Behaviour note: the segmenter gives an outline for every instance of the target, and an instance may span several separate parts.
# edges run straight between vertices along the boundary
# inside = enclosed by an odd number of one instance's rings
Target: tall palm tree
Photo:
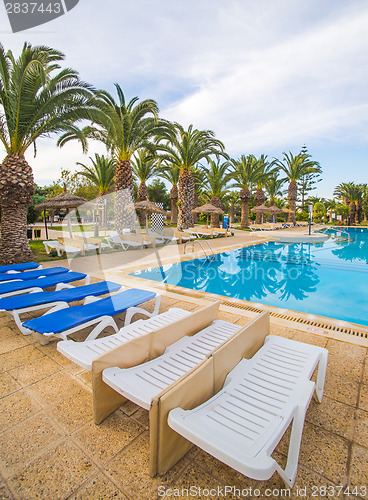
[[[79,162],[76,164],[81,166],[83,170],[76,172],[90,181],[98,190],[98,198],[100,198],[97,202],[99,209],[99,224],[106,226],[107,214],[107,208],[108,198],[102,198],[102,197],[110,192],[114,187],[116,163],[115,160],[96,153],[94,159],[90,157],[92,166],[88,166]]]
[[[137,180],[141,181],[140,182],[137,195],[138,202],[148,200],[148,191],[146,183],[149,179],[156,176],[158,172],[157,160],[149,151],[144,149],[140,149],[134,156],[132,160],[132,165],[133,173]],[[139,214],[139,223],[144,226],[146,222],[146,217],[144,213]]]
[[[208,161],[208,166],[202,166],[202,171],[204,175],[205,189],[206,197],[210,199],[210,203],[216,207],[221,209],[221,201],[228,191],[228,184],[230,179],[229,166],[231,165],[229,161],[220,162],[220,159],[216,162],[210,159]],[[219,214],[211,214],[211,227],[219,227]]]
[[[349,224],[354,226],[356,222],[359,223],[359,217],[357,209],[357,205],[361,199],[361,189],[357,185],[352,182],[347,183],[341,183],[335,188],[334,193],[339,199],[343,199],[345,204],[349,204]]]
[[[289,214],[288,222],[295,223],[295,215],[297,195],[297,181],[301,179],[305,175],[317,172],[321,172],[321,168],[318,162],[311,160],[311,155],[304,153],[300,153],[295,156],[290,152],[288,154],[283,151],[283,159],[282,161],[275,159],[272,163],[279,167],[283,171],[286,176],[286,179],[289,180],[288,197],[290,209],[292,210]]]
[[[104,143],[111,154],[116,160],[115,187],[117,193],[115,197],[115,228],[120,231],[125,228],[134,228],[134,218],[131,211],[126,207],[134,200],[134,184],[131,159],[135,152],[141,149],[149,149],[153,147],[150,141],[159,129],[157,102],[151,99],[147,99],[139,103],[136,96],[127,103],[121,85],[115,84],[118,97],[117,102],[109,92],[99,90],[96,94],[96,100],[99,110],[94,115],[94,121],[99,128],[88,126],[81,131],[72,129],[59,140],[59,145],[63,145],[70,140],[76,139],[86,146],[86,139],[90,138],[99,140]]]
[[[2,218],[1,225],[0,258],[1,263],[14,263],[32,260],[32,254],[26,236],[27,211],[32,199],[34,185],[32,169],[25,159],[25,153],[32,144],[36,153],[35,143],[37,139],[60,133],[79,120],[89,118],[89,113],[93,108],[91,87],[79,79],[77,72],[69,68],[61,69],[59,62],[65,57],[61,52],[45,46],[33,46],[26,42],[18,59],[10,51],[6,52],[0,43],[0,139],[6,151],[6,157],[0,166],[0,202]]]
[[[172,186],[170,191],[171,209],[171,224],[177,224],[178,210],[177,201],[178,203],[178,185],[180,170],[176,165],[170,164],[165,165],[164,163],[161,163],[159,168],[158,175],[168,181]]]
[[[224,145],[219,140],[215,139],[213,131],[207,130],[202,131],[195,129],[191,124],[186,131],[179,123],[173,123],[167,125],[166,130],[161,130],[156,146],[158,151],[160,151],[160,159],[165,162],[177,166],[180,170],[178,185],[179,211],[178,222],[178,229],[182,230],[192,226],[194,222],[192,212],[194,201],[195,183],[192,174],[192,170],[198,162],[204,159],[208,160],[211,155],[219,155],[224,154]]]
[[[199,205],[199,199],[202,194],[203,194],[204,182],[204,176],[203,171],[197,166],[192,169],[192,174],[194,181],[194,194],[193,209],[201,205]],[[193,219],[194,223],[198,223],[199,215],[198,213],[193,213]]]
[[[231,191],[227,196],[227,201],[229,204],[229,221],[232,225],[235,221],[235,206],[238,204],[239,200],[239,193],[236,191]]]
[[[284,192],[281,187],[285,184],[285,179],[282,179],[278,178],[278,172],[274,172],[274,173],[267,177],[266,181],[265,182],[265,188],[270,200],[269,206],[274,206],[276,198],[281,197],[283,196]]]
[[[256,170],[257,158],[253,155],[247,155],[249,156],[242,155],[239,160],[232,159],[231,162],[234,167],[231,177],[235,181],[232,187],[235,187],[241,190],[239,194],[242,206],[241,215],[241,228],[247,228],[249,225],[249,202],[251,198],[251,190],[257,181],[257,168]]]
[[[267,155],[261,155],[258,159],[255,165],[257,178],[256,185],[257,183],[257,190],[255,194],[255,200],[256,206],[264,205],[266,197],[263,190],[270,175],[271,175],[275,172],[275,168],[272,167],[267,160]],[[262,213],[257,211],[256,216],[256,224],[260,224],[262,221]]]

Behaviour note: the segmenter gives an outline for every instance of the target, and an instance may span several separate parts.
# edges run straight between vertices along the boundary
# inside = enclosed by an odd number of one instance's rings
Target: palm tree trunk
[[[0,196],[1,218],[0,262],[0,264],[9,264],[33,261],[33,256],[27,238],[27,212],[32,199],[34,188],[33,174],[31,168],[22,155],[8,155],[0,166]]]
[[[211,220],[210,227],[213,228],[218,228],[220,227],[219,218],[219,214],[211,214]],[[221,202],[219,197],[217,196],[213,196],[210,202],[213,205],[217,208],[221,208]]]
[[[265,196],[262,189],[258,189],[255,194],[255,198],[256,206],[258,206],[262,205],[265,201]],[[256,215],[256,224],[261,224],[262,220],[262,214],[261,212],[257,212]]]
[[[172,189],[170,190],[171,208],[171,224],[177,224],[178,214],[178,208],[177,204],[178,198],[178,189],[177,185],[173,185]]]
[[[229,211],[229,220],[232,225],[235,221],[235,206],[233,205],[231,205]]]
[[[296,219],[295,218],[296,205],[297,195],[297,186],[296,182],[292,181],[291,181],[289,185],[288,191],[289,207],[292,212],[289,212],[288,221],[290,223],[295,223]]]
[[[361,206],[360,202],[357,202],[356,205],[356,224],[358,224],[359,225],[361,221],[362,206]]]
[[[119,233],[123,233],[123,229],[128,228],[134,232],[135,226],[135,218],[136,220],[135,212],[132,208],[134,201],[134,184],[132,170],[130,161],[123,161],[119,160],[116,165],[115,178],[116,178],[115,185],[116,196],[115,197],[115,228]]]
[[[178,188],[179,210],[178,222],[177,226],[180,231],[192,227],[194,223],[193,218],[192,212],[194,199],[195,185],[193,177],[190,171],[186,170],[182,170],[179,175]]]
[[[199,197],[197,192],[195,190],[194,197],[193,209],[198,207],[199,205]],[[197,224],[199,219],[199,214],[197,213],[193,213],[193,220],[194,224]]]
[[[146,185],[145,182],[141,182],[139,186],[137,196],[138,202],[142,201],[146,201],[148,198],[148,190]],[[145,226],[146,222],[146,216],[144,212],[142,212],[138,215],[139,225],[141,226]]]
[[[241,211],[241,228],[248,228],[249,226],[249,203],[251,195],[249,190],[244,190],[243,188],[240,192],[240,198],[242,206]]]
[[[355,202],[352,201],[349,206],[350,211],[349,220],[349,224],[353,226],[355,225],[356,211],[356,206]]]

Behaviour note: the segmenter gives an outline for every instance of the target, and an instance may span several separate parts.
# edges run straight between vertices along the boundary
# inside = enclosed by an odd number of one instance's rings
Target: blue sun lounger
[[[11,314],[20,331],[25,335],[29,335],[31,333],[29,329],[23,327],[20,317],[21,314],[42,309],[51,308],[48,314],[68,307],[69,302],[79,301],[85,299],[85,303],[91,302],[97,296],[116,292],[122,289],[122,285],[111,282],[106,281],[93,284],[65,289],[52,292],[39,292],[0,298],[0,311],[5,311]]]
[[[84,279],[86,279],[86,284],[89,284],[90,278],[88,275],[71,271],[51,276],[31,280],[17,281],[13,281],[5,283],[0,283],[0,297],[5,297],[30,292],[36,292],[41,291],[45,288],[56,286],[56,291],[64,288],[68,288],[72,285],[67,285],[67,283]]]
[[[0,266],[0,273],[5,273],[13,271],[26,271],[26,270],[42,268],[42,267],[43,266],[38,263],[34,262],[30,262],[26,263],[12,264],[8,265]]]
[[[129,324],[133,315],[137,313],[141,313],[151,317],[158,314],[161,300],[161,296],[153,292],[133,288],[117,294],[96,301],[92,303],[80,306],[75,306],[55,312],[24,322],[22,327],[30,329],[31,333],[36,332],[44,337],[43,341],[39,338],[42,343],[47,343],[50,337],[56,337],[66,340],[69,335],[87,327],[96,325],[85,340],[94,340],[106,327],[111,326],[117,334],[118,328],[113,317],[127,310],[125,324]],[[156,298],[155,305],[153,313],[149,313],[144,309],[137,307],[138,305]]]
[[[43,269],[31,271],[24,272],[4,273],[0,274],[0,282],[15,280],[28,280],[64,273],[69,271],[69,269],[62,267],[53,267],[51,268]]]

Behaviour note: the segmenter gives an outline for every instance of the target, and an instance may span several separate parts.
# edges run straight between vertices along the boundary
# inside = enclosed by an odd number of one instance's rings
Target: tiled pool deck
[[[2,313],[0,322],[0,499],[132,499],[181,498],[255,498],[255,487],[264,496],[267,488],[276,489],[270,498],[344,498],[335,486],[354,487],[367,486],[368,467],[368,364],[366,348],[271,324],[271,333],[325,347],[329,350],[329,361],[323,403],[319,404],[312,400],[306,418],[300,455],[297,481],[290,494],[276,494],[286,487],[276,474],[267,482],[257,482],[244,477],[197,448],[193,448],[172,470],[162,477],[150,478],[148,474],[149,449],[148,412],[128,402],[98,426],[93,423],[91,383],[90,374],[65,358],[56,351],[56,341],[42,347],[34,340],[19,333],[12,320]],[[170,295],[163,297],[161,312],[173,307],[195,310],[203,306]],[[243,325],[247,320],[242,316],[221,312],[219,318]],[[284,461],[287,451],[287,435],[275,451],[279,458]],[[232,486],[245,491],[243,496],[238,493],[221,496],[225,486]],[[174,496],[181,488],[191,488],[191,494],[202,488],[202,494]],[[368,498],[360,489],[357,495],[344,496],[346,498]],[[165,488],[168,496],[158,496]],[[325,494],[322,487],[330,487]],[[212,497],[206,489],[212,490]]]

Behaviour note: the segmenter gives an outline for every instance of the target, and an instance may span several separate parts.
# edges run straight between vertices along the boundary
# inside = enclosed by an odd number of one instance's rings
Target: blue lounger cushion
[[[40,265],[39,263],[33,262],[27,262],[29,263],[12,264],[8,265],[0,266],[0,273],[5,273],[9,271],[23,271],[32,269],[36,269],[41,266]]]
[[[41,276],[51,276],[57,274],[65,273],[69,271],[69,269],[62,267],[54,267],[50,268],[38,270],[23,272],[7,274],[6,273],[0,274],[0,282],[4,281],[15,280],[30,280],[39,278]]]
[[[14,281],[6,283],[0,283],[0,295],[7,293],[15,292],[37,287],[42,288],[46,288],[58,285],[60,283],[67,283],[79,280],[86,278],[86,274],[74,272],[67,272],[48,277],[31,280],[19,281]]]
[[[103,282],[51,292],[38,292],[30,294],[26,294],[15,296],[0,298],[0,310],[10,311],[52,303],[59,302],[71,302],[81,300],[89,296],[97,296],[115,292],[117,292],[122,286],[113,282],[105,281]]]
[[[75,306],[24,322],[24,326],[33,331],[43,334],[49,333],[57,334],[104,316],[113,316],[123,312],[129,308],[137,306],[156,297],[156,293],[139,289],[133,288],[89,304],[79,306]]]

